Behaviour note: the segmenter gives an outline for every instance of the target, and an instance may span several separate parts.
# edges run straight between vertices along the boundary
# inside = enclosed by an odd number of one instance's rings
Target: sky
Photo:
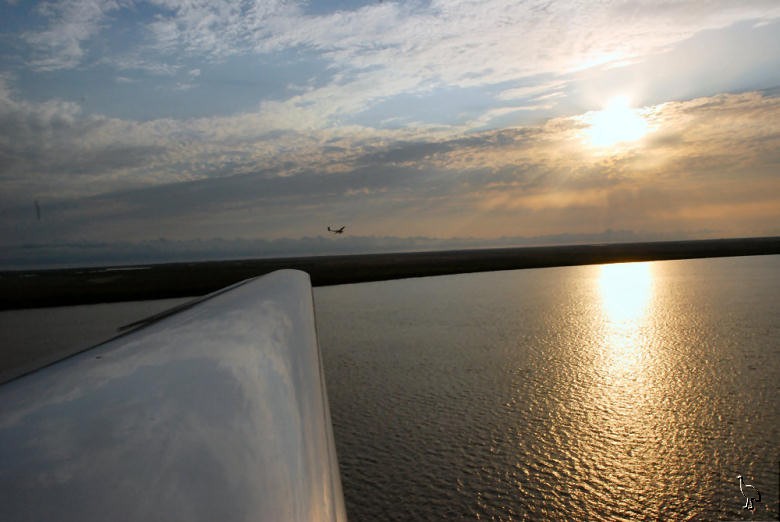
[[[780,235],[780,2],[769,1],[407,1],[71,0],[44,2],[0,0],[0,245],[0,266],[63,262],[137,262],[153,252],[160,258],[307,254],[523,244]],[[328,234],[326,226],[347,226],[343,235]]]

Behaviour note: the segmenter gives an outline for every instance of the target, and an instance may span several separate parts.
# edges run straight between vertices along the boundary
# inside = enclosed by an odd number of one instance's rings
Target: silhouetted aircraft
[[[330,232],[337,234],[341,234],[344,232],[345,226],[343,226],[340,228],[336,229],[329,226],[328,225],[327,230]]]

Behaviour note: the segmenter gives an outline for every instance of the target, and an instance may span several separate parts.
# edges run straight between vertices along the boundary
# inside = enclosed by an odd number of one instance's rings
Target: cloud
[[[4,189],[1,200],[7,202],[39,198],[82,197],[121,190],[264,171],[269,175],[289,175],[315,167],[323,174],[348,167],[349,158],[358,156],[381,143],[437,134],[424,127],[410,130],[381,131],[355,126],[312,132],[305,113],[300,114],[299,132],[290,131],[290,120],[296,120],[295,112],[285,112],[276,104],[264,104],[258,112],[233,116],[184,120],[160,119],[142,122],[84,114],[79,104],[61,100],[33,103],[18,98],[6,79],[0,79],[0,173]],[[448,136],[453,132],[448,130],[437,133]]]
[[[567,82],[560,80],[523,86],[505,90],[499,93],[497,97],[500,100],[505,100],[526,99],[537,100],[548,99],[560,95]]]
[[[180,91],[184,91],[189,90],[197,86],[197,84],[191,83],[177,82],[172,88],[173,90]]]
[[[138,128],[135,124],[96,116],[84,116],[78,104],[61,100],[33,103],[16,99],[4,81],[0,81],[0,177],[4,187],[3,200],[26,199],[36,194],[64,197],[74,197],[116,187],[116,178],[124,174],[131,178],[134,168],[142,168],[154,163],[154,158],[163,151],[150,133],[137,132]]]
[[[703,30],[727,27],[743,20],[768,21],[780,17],[780,5],[771,1],[697,3],[693,2],[606,2],[598,4],[572,1],[549,4],[505,0],[371,3],[351,11],[308,14],[305,3],[277,0],[236,2],[228,0],[196,1],[152,0],[149,9],[153,16],[144,24],[144,39],[119,56],[106,60],[121,69],[136,68],[172,72],[189,59],[211,64],[236,56],[268,56],[289,51],[318,55],[339,73],[331,82],[282,102],[267,102],[269,112],[276,103],[281,112],[293,114],[293,122],[321,128],[400,93],[425,93],[442,86],[464,88],[508,84],[497,98],[503,102],[558,94],[568,73],[594,67],[640,60],[663,51]],[[106,0],[72,0],[56,4],[45,4],[38,10],[48,23],[45,29],[24,33],[34,52],[33,66],[41,70],[83,66],[88,46],[109,22],[108,15],[119,18],[133,8],[132,4]],[[529,81],[546,74],[553,78],[539,87],[528,87]]]
[[[606,229],[643,231],[643,235],[682,229],[729,235],[758,235],[780,230],[780,92],[770,90],[714,95],[733,88],[727,77],[773,68],[775,32],[761,27],[779,18],[778,2],[578,2],[448,1],[370,2],[358,9],[315,13],[307,3],[291,1],[153,0],[141,6],[129,0],[69,0],[41,4],[20,37],[30,71],[0,74],[0,236],[5,244],[152,239],[166,237],[184,241],[212,237],[276,240],[321,234],[324,224],[344,223],[360,236],[482,237],[589,234]],[[94,105],[53,97],[25,98],[30,77],[61,79],[64,94],[75,76],[108,73],[112,90],[142,93],[130,105],[156,97],[157,104],[186,104],[221,92],[214,76],[237,68],[278,71],[278,89],[250,77],[249,109],[222,116],[174,119],[152,115],[142,121],[101,115]],[[661,92],[640,111],[652,130],[644,139],[599,151],[588,146],[585,133],[598,97],[641,76],[653,85],[683,85]],[[753,65],[721,72],[718,60],[743,56]],[[31,204],[40,200],[44,218],[38,222]],[[768,85],[774,76],[762,73],[754,85]],[[715,53],[712,44],[728,35]],[[696,62],[699,77],[687,70]],[[706,68],[696,57],[707,56]]]
[[[36,10],[44,18],[49,20],[48,28],[38,31],[30,31],[23,34],[23,39],[32,47],[34,54],[31,64],[36,70],[55,70],[75,67],[82,63],[85,53],[82,45],[100,32],[108,14],[120,7],[119,2],[112,0],[65,0],[58,2],[42,2]]]
[[[98,64],[113,67],[122,71],[139,71],[157,76],[168,77],[175,75],[181,66],[178,65],[145,58],[137,54],[123,54],[125,55],[101,57],[97,61]]]
[[[322,125],[341,115],[352,113],[400,93],[425,93],[441,86],[465,88],[516,82],[520,84],[547,74],[557,78],[540,87],[537,96],[555,95],[564,84],[561,76],[577,70],[656,54],[702,30],[723,27],[741,20],[755,18],[771,19],[780,15],[780,8],[766,3],[735,8],[729,4],[719,6],[688,4],[673,9],[661,7],[649,14],[640,16],[622,8],[620,3],[602,4],[556,3],[544,12],[527,3],[497,2],[434,2],[427,6],[415,3],[378,5],[351,12],[314,17],[298,16],[295,21],[274,17],[263,20],[270,36],[257,42],[257,48],[268,52],[289,47],[301,47],[318,51],[343,73],[343,80],[304,94],[290,103],[310,106],[322,116]],[[503,101],[537,93],[508,89],[498,99]],[[638,11],[651,10],[640,5]]]
[[[315,234],[326,222],[364,223],[366,235],[393,235],[399,229],[416,236],[551,234],[567,231],[581,233],[604,228],[663,229],[684,220],[692,229],[767,231],[778,219],[780,184],[775,173],[780,160],[780,97],[773,91],[718,95],[645,107],[641,110],[652,131],[645,139],[621,145],[607,153],[588,147],[585,136],[588,115],[551,118],[538,124],[475,132],[468,126],[421,126],[393,129],[376,129],[355,125],[332,128],[317,125],[317,116],[301,105],[297,114],[287,102],[263,103],[256,112],[224,117],[138,122],[85,114],[77,103],[54,100],[38,103],[19,100],[6,77],[0,83],[0,175],[4,189],[0,200],[8,219],[1,232],[10,241],[33,234],[31,227],[16,225],[30,216],[29,201],[43,201],[46,233],[61,237],[101,239],[116,234],[141,241],[149,236],[150,219],[155,219],[154,232],[174,238],[230,235],[275,238]]]

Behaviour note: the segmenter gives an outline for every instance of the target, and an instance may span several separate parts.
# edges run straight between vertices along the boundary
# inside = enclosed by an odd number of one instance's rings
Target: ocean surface
[[[780,256],[746,257],[538,269],[435,277],[317,288],[314,292],[318,327],[348,514],[351,520],[777,520],[780,483]],[[23,360],[43,362],[114,336],[117,327],[173,306],[181,300],[0,312],[3,365]],[[753,513],[745,510],[736,475],[760,488],[762,499]]]
[[[777,520],[780,461],[780,255],[525,270],[426,278],[315,289],[317,320],[348,512],[352,520],[734,520]],[[736,475],[759,487],[763,498],[754,513],[745,510]]]

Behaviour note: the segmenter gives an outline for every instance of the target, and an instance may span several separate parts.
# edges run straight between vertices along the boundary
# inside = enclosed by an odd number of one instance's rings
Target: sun
[[[586,132],[590,144],[595,147],[611,147],[620,143],[637,141],[648,132],[648,124],[638,111],[630,107],[630,100],[625,96],[620,96],[612,99],[603,110],[587,114],[584,119],[590,125]]]

